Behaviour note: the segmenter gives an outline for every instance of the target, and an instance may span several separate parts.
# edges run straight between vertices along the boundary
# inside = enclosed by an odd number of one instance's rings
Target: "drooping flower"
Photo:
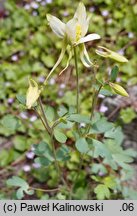
[[[41,91],[38,86],[38,85],[33,79],[29,79],[29,86],[26,97],[26,105],[28,109],[32,109],[31,108],[35,103],[39,97],[41,92]]]
[[[98,49],[96,49],[96,53],[101,56],[106,58],[110,58],[118,62],[124,63],[128,62],[127,58],[126,58],[122,55],[116,52],[110,50],[102,46],[98,46]]]
[[[65,24],[61,20],[56,17],[49,14],[47,15],[47,19],[52,30],[57,36],[63,39],[63,44],[62,48],[61,53],[56,63],[50,72],[46,79],[45,84],[46,82],[53,72],[60,63],[69,45],[69,55],[68,60],[66,66],[61,73],[67,68],[71,59],[73,54],[72,51],[73,47],[79,45],[80,47],[80,58],[83,64],[87,67],[91,67],[93,64],[90,60],[90,59],[86,50],[86,48],[84,44],[85,42],[92,41],[97,39],[101,39],[99,35],[95,33],[86,35],[88,30],[90,18],[91,17],[87,16],[85,7],[83,3],[79,3],[78,7],[74,15],[74,17]]]

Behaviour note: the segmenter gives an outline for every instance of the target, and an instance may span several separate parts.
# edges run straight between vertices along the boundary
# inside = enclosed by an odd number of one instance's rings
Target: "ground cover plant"
[[[125,57],[117,52],[111,50],[109,42],[105,43],[101,43],[103,36],[98,30],[91,34],[87,34],[91,21],[82,2],[76,5],[76,11],[69,21],[67,17],[65,23],[53,15],[44,12],[43,8],[39,9],[44,17],[42,24],[39,20],[29,19],[30,23],[26,22],[28,14],[23,11],[25,10],[19,7],[16,17],[13,13],[12,18],[15,22],[17,17],[23,13],[22,20],[14,26],[17,31],[15,42],[11,46],[11,52],[15,52],[11,59],[12,64],[3,60],[1,68],[4,74],[13,83],[17,78],[14,72],[18,72],[19,79],[15,88],[20,89],[16,95],[18,106],[16,113],[12,112],[2,118],[1,122],[2,126],[1,131],[6,137],[11,136],[18,132],[17,136],[13,137],[14,146],[16,151],[10,149],[10,158],[6,150],[3,150],[1,156],[1,165],[6,167],[9,172],[12,167],[7,165],[15,161],[15,165],[22,160],[27,150],[27,157],[33,161],[33,168],[28,175],[24,175],[22,172],[16,173],[7,180],[6,185],[11,192],[10,196],[18,199],[35,197],[43,199],[113,199],[136,198],[136,192],[128,187],[127,181],[133,177],[133,169],[130,165],[136,156],[136,152],[132,149],[122,149],[123,135],[122,130],[118,123],[110,122],[102,113],[97,110],[98,98],[99,94],[107,96],[120,95],[124,97],[129,97],[127,91],[117,82],[120,70],[126,68],[130,61]],[[65,90],[65,93],[61,90],[57,97],[57,89],[59,84],[63,90],[65,87],[61,82],[61,77],[67,78],[67,73],[70,68],[69,77],[71,82]],[[25,53],[21,53],[22,38],[28,45],[25,52],[30,55],[29,60],[24,63],[24,57]],[[58,47],[61,51],[57,58],[53,60],[52,47],[56,39]],[[8,2],[6,7],[12,12],[17,6],[12,2]],[[9,59],[9,50],[3,49],[3,59]],[[126,119],[126,113],[130,111],[134,119],[136,115],[132,108],[121,115]],[[92,45],[95,39],[91,55],[86,45],[88,41]],[[18,118],[20,110],[28,110],[21,114],[25,116],[23,121]],[[5,38],[5,31],[11,27],[10,19],[6,22],[7,28],[2,33]],[[109,60],[114,62],[112,68],[107,71]],[[45,23],[49,25],[47,27],[48,41],[44,34],[45,29]],[[26,93],[26,84],[23,73],[26,73],[26,79],[29,86]],[[13,64],[15,58],[20,58],[18,65]],[[47,69],[47,75],[45,75],[45,65],[52,70]],[[30,166],[24,166],[24,171],[30,169]],[[30,70],[34,71],[32,75],[28,76]],[[2,190],[1,196],[5,197],[5,192]],[[28,35],[32,43],[28,44]],[[56,76],[57,83],[53,86],[55,81],[54,76]],[[39,79],[36,78],[38,71],[40,75]],[[5,41],[0,45],[6,47]],[[66,97],[59,97],[64,93]],[[10,94],[10,86],[7,94]],[[5,112],[5,106],[1,112]],[[2,168],[1,173],[6,171]],[[38,29],[34,35],[35,28]],[[27,32],[30,27],[31,31]],[[35,183],[32,182],[34,177]],[[62,68],[59,67],[60,63]]]

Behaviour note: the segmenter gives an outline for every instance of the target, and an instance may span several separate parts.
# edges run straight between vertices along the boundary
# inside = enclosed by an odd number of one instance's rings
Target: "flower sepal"
[[[102,46],[98,46],[98,49],[96,49],[96,53],[101,56],[106,58],[110,58],[116,61],[121,63],[125,63],[128,62],[128,59],[121,55],[116,52],[113,51],[106,48]]]
[[[38,99],[42,90],[43,89],[39,89],[39,87],[36,81],[32,80],[34,79],[29,79],[29,86],[26,96],[26,105],[28,109],[31,109],[34,105]]]

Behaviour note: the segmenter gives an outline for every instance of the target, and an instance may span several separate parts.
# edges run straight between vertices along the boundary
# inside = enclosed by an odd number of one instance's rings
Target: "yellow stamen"
[[[81,37],[82,33],[81,26],[78,24],[76,27],[76,41],[78,41]]]

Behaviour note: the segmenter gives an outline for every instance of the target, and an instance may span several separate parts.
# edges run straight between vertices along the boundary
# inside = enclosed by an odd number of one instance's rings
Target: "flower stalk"
[[[40,107],[43,119],[44,119],[44,122],[47,130],[50,135],[51,133],[51,129],[48,123],[48,121],[45,114],[44,109],[42,104],[41,97],[38,98],[38,103]]]
[[[76,77],[76,109],[78,115],[79,112],[79,75],[78,68],[77,55],[77,51],[75,45],[73,49],[74,49],[74,57],[75,63]]]

